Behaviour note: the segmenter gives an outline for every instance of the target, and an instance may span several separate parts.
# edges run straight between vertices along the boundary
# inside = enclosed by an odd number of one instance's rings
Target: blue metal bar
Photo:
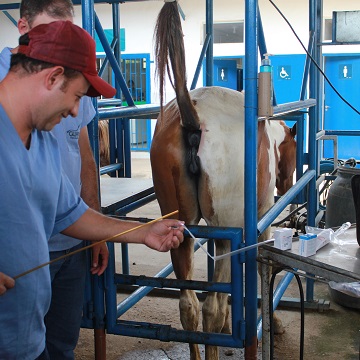
[[[105,58],[100,69],[98,73],[100,77],[102,76],[109,62],[108,58],[106,56]],[[114,37],[110,46],[113,51],[114,51],[116,44],[117,46],[118,40],[118,39]]]
[[[244,277],[243,270],[243,265],[245,257],[239,253],[232,256],[231,261],[231,301],[232,329],[232,337],[238,342],[245,340],[246,332],[244,318],[244,305],[243,282]],[[235,251],[243,246],[243,233],[241,228],[240,236],[233,237],[231,241],[231,251]]]
[[[360,130],[325,130],[325,135],[329,135],[346,136],[360,136]]]
[[[213,74],[214,70],[213,69],[213,0],[206,0],[206,33],[208,37],[208,34],[211,40],[207,48],[206,55],[206,82],[205,86],[212,86],[213,84]]]
[[[214,273],[214,262],[209,256],[207,260],[208,272],[208,281],[212,281]],[[210,255],[214,256],[215,254],[215,244],[213,239],[210,239],[207,243],[207,249]]]
[[[157,339],[164,342],[175,341],[173,342],[178,342],[207,344],[217,346],[242,348],[243,342],[236,339],[231,335],[215,333],[196,332],[192,331],[178,330],[173,328],[169,325],[156,324],[152,323],[151,324],[139,322],[134,322],[118,321],[116,325],[112,330],[111,334],[126,335],[124,336],[139,337],[149,339]]]
[[[285,103],[275,106],[274,107],[274,117],[278,116],[283,115],[290,112],[299,111],[303,109],[305,109],[316,106],[317,102],[315,99],[311,98],[312,99],[308,99],[304,100]]]
[[[318,196],[318,190],[316,186],[316,180],[319,173],[318,165],[319,149],[319,143],[315,137],[319,130],[319,122],[321,118],[321,108],[320,104],[321,98],[319,85],[320,83],[320,77],[317,69],[314,64],[310,64],[309,81],[309,97],[318,99],[319,103],[309,111],[309,138],[308,142],[309,154],[309,170],[316,170],[316,176],[309,182],[308,197],[308,204],[307,208],[308,212],[307,223],[311,226],[316,226],[315,221],[317,214],[319,201]],[[315,33],[315,43],[313,57],[318,64],[321,64],[322,59],[320,46],[318,45],[321,41],[319,29],[321,29],[322,9],[322,5],[321,0],[309,0],[309,31]],[[306,285],[306,300],[311,302],[314,298],[314,282],[307,278]]]
[[[258,222],[258,230],[260,234],[264,232],[271,224],[276,218],[286,207],[297,194],[315,177],[315,170],[307,170],[301,178],[276,202],[274,206],[269,209]]]
[[[122,216],[127,214],[132,211],[137,209],[146,204],[156,199],[156,197],[152,188],[152,193],[150,189],[148,194],[144,194],[144,196],[139,198],[138,200],[131,200],[131,202],[125,205],[113,204],[105,208],[103,208],[103,213],[106,214],[112,214]]]
[[[115,45],[114,48],[113,52],[111,52],[116,60],[117,65],[120,66],[121,62],[120,41],[120,22],[119,5],[117,4],[112,4],[112,10],[113,32],[113,39],[117,40]],[[122,89],[119,82],[115,81],[115,87],[117,91],[116,96],[118,99],[122,99],[121,92],[122,94]],[[109,62],[109,56],[107,52],[107,59]],[[126,88],[128,88],[127,85]]]
[[[100,40],[103,47],[111,65],[113,71],[115,75],[116,82],[120,87],[129,106],[134,106],[134,102],[131,96],[125,80],[121,72],[120,67],[113,53],[107,40],[106,36],[99,20],[95,13],[95,28]]]
[[[179,12],[183,20],[185,21],[185,14],[181,7],[179,3],[177,3],[178,9]]]
[[[296,181],[300,180],[304,173],[303,167],[305,163],[304,150],[304,145],[305,123],[305,113],[301,113],[303,114],[297,116],[296,127],[296,135],[297,133],[296,140]],[[298,204],[302,204],[306,201],[305,198],[305,190],[304,190],[296,196],[296,201]]]
[[[109,121],[109,138],[110,158],[110,163],[112,164],[116,163],[116,156],[114,148],[115,150],[116,148],[116,121]],[[109,174],[111,177],[115,177],[117,173],[113,172]],[[101,119],[101,115],[99,112],[99,119]],[[123,166],[123,164],[120,160],[121,166]]]
[[[156,324],[152,324],[129,321],[118,321],[114,324],[115,313],[115,309],[120,310],[121,315],[133,305],[134,298],[136,303],[149,292],[153,288],[147,286],[138,289],[127,299],[117,307],[113,307],[116,303],[116,293],[107,297],[107,315],[110,320],[109,325],[107,329],[108,333],[118,334],[155,339],[163,341],[190,342],[209,344],[221,346],[242,347],[244,336],[244,323],[241,310],[238,315],[233,313],[234,318],[232,335],[217,334],[185,331],[173,329],[171,326]],[[202,226],[192,226],[188,228],[196,237],[202,239],[201,242],[207,241],[203,237],[205,236],[216,239],[225,238],[231,240],[231,250],[233,251],[242,246],[242,229],[238,228],[225,228]],[[225,286],[223,290],[229,292],[229,286],[234,287],[232,295],[232,300],[234,308],[243,307],[243,298],[242,287],[236,282],[242,280],[242,270],[243,263],[241,257],[237,255],[232,257],[232,274],[234,274],[231,284],[216,284],[221,287]],[[172,271],[172,264],[168,264],[156,277],[167,275]],[[161,285],[163,284],[168,285],[178,280],[159,280]],[[110,277],[106,285],[108,289],[115,286],[108,283],[110,281],[114,282]],[[197,243],[193,249],[198,248]],[[110,264],[111,270],[114,264]],[[205,286],[211,286],[204,282]]]
[[[116,136],[116,148],[115,146],[116,152],[116,157],[118,161],[123,163],[123,167],[119,170],[117,176],[120,177],[124,177],[125,172],[124,165],[125,167],[124,158],[124,143],[123,134],[125,131],[123,118],[121,121],[117,121],[115,122]]]
[[[288,287],[294,276],[294,274],[293,273],[287,272],[285,276],[281,279],[276,288],[274,292],[273,299],[273,310],[275,311],[283,295]],[[262,338],[262,318],[260,317],[258,321],[257,328],[257,336],[259,340]]]
[[[242,229],[236,228],[221,228],[206,226],[207,227],[197,226],[189,226],[189,229],[196,238],[197,236],[202,244],[208,240],[203,238],[205,237],[223,239],[223,238],[230,239],[236,239],[231,241],[235,251],[235,247],[239,248],[242,241]],[[123,314],[142,298],[148,294],[153,288],[147,286],[138,289],[131,295],[121,303],[117,307],[117,318]],[[166,277],[173,272],[173,267],[171,263],[170,263],[165,267],[158,273],[153,277]],[[195,243],[194,247],[194,251],[197,251],[199,249],[199,245]],[[112,308],[107,307],[108,311]],[[240,271],[237,268],[236,271]],[[233,242],[236,240],[238,242]]]
[[[130,122],[128,118],[123,118],[125,119],[117,120],[117,124],[121,122],[121,127],[123,130],[123,132],[117,132],[117,150],[118,160],[123,163],[123,169],[119,173],[121,177],[124,176],[130,178],[131,176],[131,155],[130,132]],[[134,101],[130,93],[130,91],[123,77],[120,69],[121,59],[120,44],[119,40],[115,48],[114,54],[117,61],[116,63],[120,72],[121,77],[119,85],[123,80],[125,84],[125,90],[121,85],[121,91],[118,88],[118,97],[121,98],[121,92],[123,92],[128,105],[129,106],[134,106]],[[113,27],[114,37],[120,40],[120,8],[119,3],[112,4],[113,18]],[[128,95],[131,99],[131,102],[128,101]],[[120,124],[118,124],[118,129],[120,128]],[[118,79],[118,75],[115,77]]]
[[[104,324],[105,314],[105,306],[103,294],[103,278],[98,276],[92,276],[92,280],[91,285],[93,300],[93,323],[94,329],[104,329],[105,323]],[[83,28],[88,31],[91,36],[94,36],[94,9],[93,0],[84,0],[82,3],[82,10]],[[98,119],[96,118],[88,125],[90,140],[92,144],[95,160],[99,163],[98,129]],[[95,98],[93,101],[95,109],[97,109],[97,101]]]
[[[317,156],[316,133],[318,132],[317,119],[318,105],[309,109],[309,138],[308,142],[309,152],[309,169],[317,171],[317,166],[316,162]],[[317,209],[317,202],[316,177],[310,181],[308,195],[308,225],[315,226],[314,220],[315,220]],[[318,98],[317,77],[317,70],[314,64],[310,64],[309,91],[309,96],[316,99]],[[310,0],[309,3],[310,8],[309,13],[309,31],[316,33],[317,27],[317,0]],[[317,44],[314,48],[314,52],[313,56],[317,61],[318,57],[318,47]],[[318,40],[316,37],[315,42]]]
[[[258,43],[255,29],[258,29],[257,16],[258,2],[255,0],[246,0],[245,3],[245,135],[245,177],[244,181],[245,203],[245,240],[246,246],[255,244],[257,240],[257,200],[256,185],[257,181],[256,166],[257,162],[252,160],[257,158],[257,80],[258,58]],[[257,275],[256,250],[251,250],[246,253],[245,274],[245,285],[246,301],[245,314],[246,326],[245,357],[250,358],[255,356],[257,352],[257,331],[256,327],[257,317]]]
[[[304,100],[306,95],[308,80],[309,72],[311,61],[310,57],[307,55],[304,69],[304,73],[303,77],[301,90],[300,95],[300,100]],[[315,39],[315,35],[313,31],[311,33],[310,31],[310,36],[308,48],[308,51],[311,55],[313,52],[314,45]]]
[[[0,5],[0,10],[9,10],[18,9],[20,8],[20,4],[19,2],[17,3],[1,4]]]
[[[107,268],[104,274],[106,294],[105,300],[106,304],[106,329],[112,328],[115,326],[117,317],[114,309],[116,309],[116,296],[117,292],[116,285],[113,279],[114,275],[116,272],[115,258],[114,243],[110,242],[107,244],[109,252],[109,260]]]
[[[126,243],[122,243],[121,246],[121,252],[122,264],[122,268],[123,274],[130,274],[129,261],[129,257],[128,244]]]
[[[113,164],[105,166],[100,168],[100,175],[108,174],[109,173],[115,171],[120,170],[122,166],[122,164],[118,163],[117,164]]]
[[[17,26],[17,22],[12,16],[9,12],[4,10],[3,12],[6,17],[16,26]]]
[[[175,279],[167,279],[163,277],[155,276],[156,277],[140,276],[136,276],[125,274],[114,274],[114,280],[116,284],[127,285],[136,285],[144,287],[159,288],[181,289],[198,290],[210,292],[231,293],[231,283],[212,282],[204,281],[187,280]]]
[[[140,105],[136,106],[126,107],[107,108],[101,108],[99,111],[99,119],[109,119],[123,117],[138,118],[140,114],[144,117],[151,118],[149,117],[157,118],[160,111],[160,106],[148,105]]]
[[[153,290],[153,287],[147,286],[145,287],[141,287],[136,290],[129,296],[116,306],[117,311],[116,314],[116,318],[120,317],[122,315],[138,302],[140,300]],[[161,271],[154,276],[155,277],[166,277],[172,273],[173,272],[173,268],[172,263],[170,263],[164,267]],[[107,310],[109,311],[113,307],[109,307],[111,308]]]
[[[196,69],[192,83],[190,89],[191,90],[195,89],[199,76],[202,65],[203,60],[208,49],[212,36],[209,34],[207,34],[204,42],[203,46],[198,63]]]

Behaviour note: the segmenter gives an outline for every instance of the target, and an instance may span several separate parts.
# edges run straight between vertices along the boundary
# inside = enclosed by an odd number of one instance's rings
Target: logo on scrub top
[[[67,133],[71,139],[78,139],[79,137],[80,129],[79,131],[80,127],[80,124],[77,129],[73,130],[68,130]]]

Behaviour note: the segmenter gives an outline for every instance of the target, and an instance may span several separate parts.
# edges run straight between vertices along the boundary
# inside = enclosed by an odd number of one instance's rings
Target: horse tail
[[[167,73],[175,92],[183,127],[191,131],[199,130],[199,120],[198,115],[192,102],[187,88],[186,79],[186,75],[185,54],[182,27],[178,9],[177,1],[165,2],[158,16],[155,29],[155,45],[156,73],[159,78],[161,112],[162,110],[164,95],[164,85],[165,73]],[[173,73],[171,76],[171,68]]]

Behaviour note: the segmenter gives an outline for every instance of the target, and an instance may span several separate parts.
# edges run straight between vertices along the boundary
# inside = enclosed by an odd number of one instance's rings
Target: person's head
[[[73,21],[74,13],[74,9],[73,4],[71,0],[22,0],[20,6],[20,18],[18,22],[18,29],[21,35],[25,34],[31,29],[36,26],[42,24],[46,24],[55,21],[60,20],[64,20]]]
[[[89,83],[89,88],[86,95],[96,97],[102,95],[106,97],[111,97],[115,95],[115,89],[102,79],[98,75],[96,67],[96,47],[94,39],[85,30],[69,21],[56,21],[46,24],[42,24],[35,27],[19,38],[19,43],[18,54],[13,54],[10,69],[11,70],[21,65],[24,70],[29,73],[38,72],[47,67],[58,66],[62,67],[65,72],[68,68],[70,73],[74,71],[82,74]],[[42,62],[46,64],[38,64]]]

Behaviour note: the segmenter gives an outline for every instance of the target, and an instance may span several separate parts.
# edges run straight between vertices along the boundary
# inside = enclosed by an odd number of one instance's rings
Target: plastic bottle
[[[258,117],[269,117],[273,116],[273,95],[272,72],[272,68],[271,63],[269,58],[269,54],[264,54],[264,58],[261,62],[260,70],[258,80]]]

